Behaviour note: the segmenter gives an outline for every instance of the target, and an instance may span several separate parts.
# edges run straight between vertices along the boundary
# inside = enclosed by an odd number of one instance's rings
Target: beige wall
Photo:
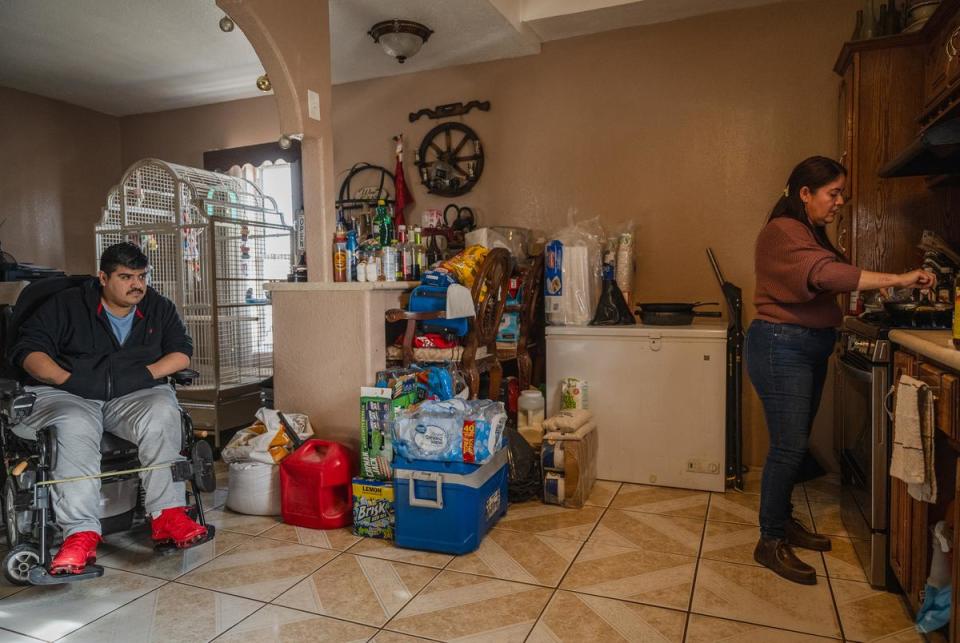
[[[122,157],[124,169],[141,158],[152,157],[196,167],[203,168],[203,152],[277,141],[280,135],[276,102],[271,96],[169,111],[124,117],[119,120],[122,137]]]
[[[754,240],[794,164],[812,154],[837,155],[837,76],[831,71],[835,58],[851,29],[857,0],[823,0],[775,5],[544,44],[541,55],[342,85],[334,91],[335,156],[338,172],[361,160],[392,166],[390,136],[402,130],[413,148],[436,122],[422,119],[411,126],[405,116],[419,108],[472,99],[491,100],[491,112],[473,112],[462,119],[479,134],[487,155],[485,171],[474,191],[454,201],[474,206],[482,223],[554,229],[563,223],[569,209],[575,208],[579,217],[598,216],[611,231],[630,218],[637,223],[638,275],[634,292],[638,301],[717,301],[721,296],[705,256],[705,248],[712,245],[728,279],[743,288],[748,315],[752,316]],[[746,461],[761,463],[767,445],[760,405],[746,383]],[[828,385],[819,429],[815,433],[816,451],[830,461],[830,393]],[[443,206],[451,200],[427,196],[408,162],[406,176],[417,201],[414,211]]]
[[[76,273],[90,272],[96,267],[93,229],[99,219],[108,189],[118,180],[120,172],[120,129],[117,119],[89,110],[38,96],[0,87],[0,168],[0,221],[7,220],[0,230],[3,248],[20,260],[64,269]]]
[[[743,287],[748,315],[752,315],[754,239],[794,163],[811,154],[837,154],[837,78],[832,72],[833,60],[851,29],[858,0],[813,0],[792,2],[546,43],[540,55],[346,84],[333,88],[335,160],[339,178],[353,162],[368,161],[393,167],[391,136],[402,131],[408,139],[406,175],[417,202],[407,215],[450,202],[424,193],[412,165],[413,150],[436,121],[407,122],[408,112],[449,102],[483,99],[493,103],[489,113],[475,111],[462,119],[478,132],[488,156],[484,173],[475,190],[455,202],[473,206],[483,224],[512,224],[552,230],[563,224],[571,207],[579,218],[598,216],[611,231],[630,218],[637,224],[638,272],[635,294],[638,300],[716,300],[721,297],[705,257],[704,247],[713,246],[729,280]],[[199,166],[206,150],[275,141],[280,133],[274,98],[262,98],[121,119],[123,166],[147,155]],[[745,412],[747,462],[759,463],[767,448],[761,408],[748,384]],[[815,439],[817,453],[829,458],[829,427],[821,420]],[[832,409],[828,385],[822,417]]]

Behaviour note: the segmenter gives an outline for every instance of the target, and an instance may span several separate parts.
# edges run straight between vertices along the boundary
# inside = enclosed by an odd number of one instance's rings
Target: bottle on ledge
[[[953,300],[954,306],[952,324],[952,338],[954,349],[960,349],[960,273],[955,277],[953,292]]]

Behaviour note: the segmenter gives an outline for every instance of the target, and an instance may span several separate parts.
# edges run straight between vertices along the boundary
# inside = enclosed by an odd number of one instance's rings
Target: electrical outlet
[[[720,467],[719,463],[706,461],[698,459],[692,459],[687,461],[686,471],[689,473],[716,474],[720,474]]]

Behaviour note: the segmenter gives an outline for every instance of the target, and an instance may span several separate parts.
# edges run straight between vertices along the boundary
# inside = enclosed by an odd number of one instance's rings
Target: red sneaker
[[[179,548],[183,549],[200,540],[204,539],[207,534],[207,528],[192,520],[187,514],[185,506],[163,510],[160,516],[152,520],[152,538],[156,544],[166,544],[172,542]]]
[[[92,531],[83,531],[72,534],[66,538],[50,565],[50,574],[77,574],[82,573],[87,565],[96,562],[96,548],[102,537],[96,532]]]

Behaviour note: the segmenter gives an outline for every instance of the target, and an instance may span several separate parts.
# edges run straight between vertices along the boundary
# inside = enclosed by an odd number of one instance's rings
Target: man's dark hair
[[[149,263],[148,257],[144,254],[138,246],[128,242],[122,242],[110,246],[102,253],[100,260],[99,269],[109,276],[120,266],[131,269],[138,270],[146,269]]]

